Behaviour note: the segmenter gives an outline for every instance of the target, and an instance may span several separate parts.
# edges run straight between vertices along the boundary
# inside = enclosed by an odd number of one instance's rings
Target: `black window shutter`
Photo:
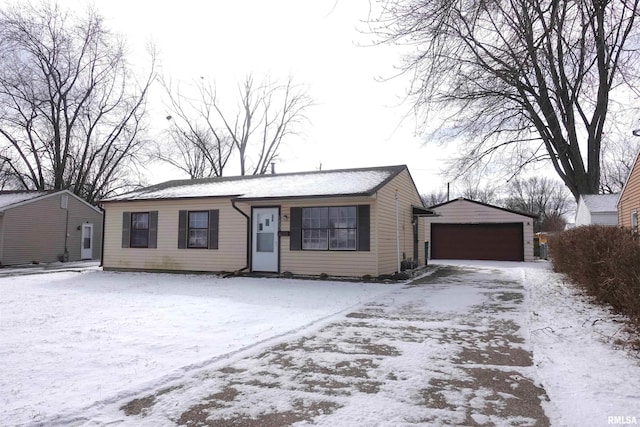
[[[157,248],[157,239],[158,211],[149,211],[149,233],[148,248]]]
[[[126,248],[130,247],[130,238],[131,216],[131,212],[123,212],[122,227],[122,248]]]
[[[370,205],[358,205],[357,208],[357,235],[358,242],[357,251],[370,251]]]
[[[208,248],[210,249],[218,249],[219,212],[219,210],[209,210],[209,225]]]
[[[178,245],[178,249],[182,249],[186,248],[187,244],[187,229],[188,211],[184,210],[179,210],[179,216]]]
[[[302,208],[298,207],[292,207],[290,210],[290,251],[298,251],[302,249]]]

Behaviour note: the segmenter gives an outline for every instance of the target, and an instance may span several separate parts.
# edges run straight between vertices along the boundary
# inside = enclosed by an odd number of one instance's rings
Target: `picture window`
[[[357,234],[357,209],[354,205],[344,207],[315,207],[302,209],[302,250],[356,250]]]

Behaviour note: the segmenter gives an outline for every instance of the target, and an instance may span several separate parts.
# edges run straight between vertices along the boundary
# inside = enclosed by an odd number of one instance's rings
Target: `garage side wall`
[[[426,218],[425,236],[425,240],[431,242],[431,228],[430,224],[435,223],[468,224],[493,223],[510,223],[523,222],[524,258],[525,262],[534,260],[533,249],[533,219],[524,215],[521,215],[503,210],[461,199],[462,200],[456,200],[434,209],[435,212],[441,216],[438,217]]]

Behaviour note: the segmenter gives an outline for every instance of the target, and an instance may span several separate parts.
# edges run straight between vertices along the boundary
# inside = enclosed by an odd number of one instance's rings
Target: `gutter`
[[[251,252],[251,243],[250,239],[251,235],[251,218],[239,208],[235,205],[236,200],[231,198],[231,203],[233,208],[246,218],[247,222],[246,235],[246,244],[247,249],[246,260],[246,265],[242,268],[237,271],[241,271],[248,270],[249,268]]]

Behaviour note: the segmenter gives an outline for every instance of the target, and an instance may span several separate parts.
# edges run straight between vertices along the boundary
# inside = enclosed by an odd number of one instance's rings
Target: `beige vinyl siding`
[[[105,239],[103,265],[105,269],[122,269],[179,271],[200,271],[217,272],[238,270],[246,266],[246,219],[232,207],[231,200],[224,198],[217,199],[167,200],[123,202],[110,202],[104,204],[105,214]],[[219,209],[219,249],[178,249],[178,219],[180,210],[212,210]],[[122,219],[124,211],[133,212],[141,212],[158,211],[158,221],[157,248],[122,248]]]
[[[280,206],[281,220],[281,231],[290,232],[291,207],[321,207],[367,205],[371,205],[370,216],[370,251],[316,251],[310,250],[290,251],[290,236],[280,236],[280,271],[306,275],[319,275],[323,273],[338,276],[362,276],[367,275],[378,276],[375,230],[374,224],[376,216],[374,206],[375,198],[369,197],[348,197],[344,198],[290,199],[280,203],[267,201],[252,203],[253,207],[268,206]],[[243,211],[250,212],[250,205],[242,203]]]
[[[68,234],[66,243],[69,254],[69,260],[80,260],[81,231],[76,228],[86,221],[94,223],[94,258],[100,258],[100,231],[102,220],[102,214],[68,193],[64,192],[35,199],[29,202],[5,210],[3,218],[3,256],[0,261],[5,265],[38,262],[56,262],[64,254],[65,246],[65,229]],[[61,208],[61,196],[68,196],[68,210]],[[67,211],[69,215],[67,228]]]
[[[376,200],[376,228],[378,236],[378,262],[379,274],[390,274],[397,271],[397,253],[395,196],[397,189],[398,199],[398,207],[400,251],[400,259],[413,259],[414,239],[412,221],[412,206],[422,206],[422,202],[408,171],[404,170],[378,191],[378,196]],[[424,242],[418,242],[419,254],[419,264],[424,266]],[[422,236],[425,221],[418,219],[419,227],[418,236]]]
[[[638,157],[630,174],[627,182],[618,202],[618,225],[620,226],[629,228],[631,225],[631,212],[635,210],[640,216],[640,153]]]
[[[434,209],[440,216],[427,219],[427,223],[425,229],[425,241],[431,241],[431,223],[462,223],[466,224],[483,223],[510,223],[523,222],[524,260],[529,261],[533,260],[533,219],[524,215],[522,215],[460,199],[451,202],[440,207]]]
[[[265,207],[276,207],[280,208],[279,271],[305,275],[319,275],[323,273],[338,276],[358,276],[388,274],[396,272],[395,190],[398,189],[400,213],[400,231],[401,251],[408,259],[413,257],[412,205],[421,206],[421,201],[408,172],[404,170],[372,196],[338,197],[325,197],[294,199],[237,201],[235,206],[248,216],[252,216],[252,208]],[[106,269],[125,269],[183,271],[232,271],[247,267],[247,219],[233,207],[230,198],[135,201],[105,202],[105,242],[103,264]],[[370,251],[338,251],[290,250],[291,208],[370,205]],[[219,209],[219,250],[189,249],[177,249],[178,215],[179,210],[200,210]],[[157,249],[122,248],[122,215],[124,211],[133,212],[158,211],[158,224]],[[424,264],[424,244],[419,244],[420,264]],[[419,230],[419,237],[424,233],[422,224]]]

